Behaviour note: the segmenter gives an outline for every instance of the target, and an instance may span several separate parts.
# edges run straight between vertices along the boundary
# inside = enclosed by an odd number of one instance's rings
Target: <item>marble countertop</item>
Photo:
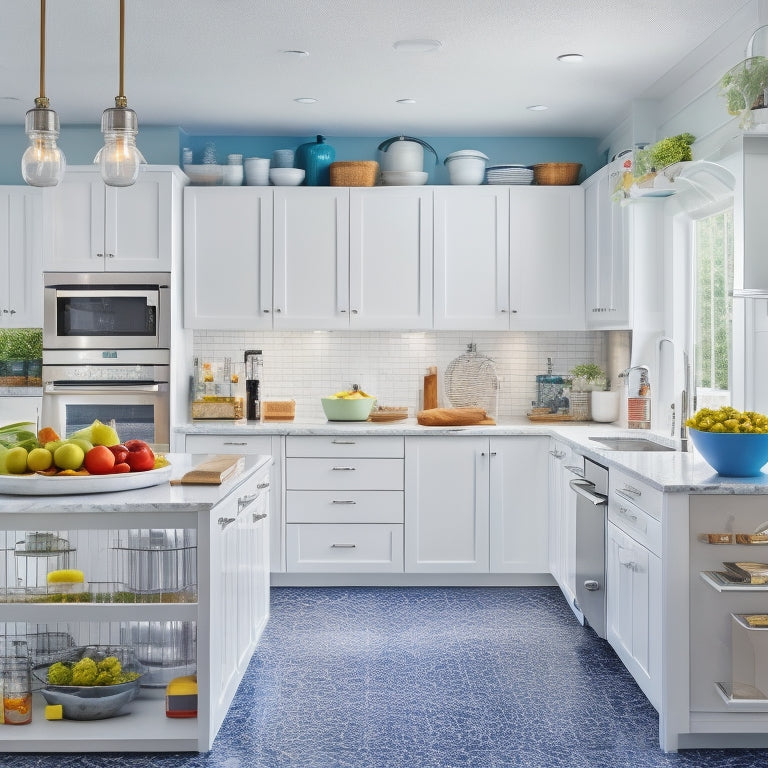
[[[245,469],[220,485],[171,485],[166,481],[158,485],[140,489],[99,493],[46,496],[0,494],[0,512],[5,513],[69,513],[82,512],[117,513],[129,511],[168,512],[207,512],[262,468],[272,462],[272,456],[251,455],[245,457]],[[171,465],[170,479],[179,478],[206,459],[207,455],[198,455],[174,453],[167,455]]]
[[[768,475],[764,471],[759,477],[743,478],[722,477],[691,448],[687,453],[679,451],[679,440],[648,430],[630,430],[611,424],[587,422],[561,424],[555,423],[532,423],[523,417],[500,421],[496,426],[425,427],[418,424],[414,417],[395,422],[329,422],[324,419],[263,423],[255,421],[197,421],[178,426],[175,431],[184,434],[217,435],[329,435],[335,434],[420,436],[470,435],[481,436],[540,435],[557,437],[579,453],[608,467],[619,469],[646,482],[653,487],[668,493],[747,494],[768,494]],[[626,452],[606,449],[589,438],[609,435],[615,436],[644,437],[678,449],[674,451],[652,452]]]

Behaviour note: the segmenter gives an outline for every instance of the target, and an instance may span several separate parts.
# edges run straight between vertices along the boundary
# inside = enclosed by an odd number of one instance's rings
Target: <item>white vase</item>
[[[593,391],[591,394],[591,415],[593,421],[607,423],[616,421],[619,416],[619,404],[620,393],[613,391]]]

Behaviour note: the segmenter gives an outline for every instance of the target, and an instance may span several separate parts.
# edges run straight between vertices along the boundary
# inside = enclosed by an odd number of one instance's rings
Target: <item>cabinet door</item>
[[[173,231],[173,178],[170,172],[142,170],[135,184],[128,187],[112,187],[103,185],[105,194],[104,211],[105,221],[104,230],[105,267],[107,271],[171,271]]]
[[[350,188],[350,326],[361,329],[426,329],[432,327],[432,191],[421,187]]]
[[[254,187],[191,188],[184,190],[184,325],[189,328],[212,329],[251,329],[272,328],[272,192],[270,188]]]
[[[439,329],[464,330],[505,330],[509,328],[509,188],[479,187],[435,188],[434,265],[434,328]]]
[[[629,327],[629,310],[628,251],[625,235],[625,210],[618,202],[613,200],[611,194],[619,180],[622,162],[618,161],[605,167],[584,182],[585,206],[585,260],[586,324],[589,329],[619,329]]]
[[[491,437],[490,444],[490,571],[500,573],[548,573],[548,455],[549,437]]]
[[[583,190],[576,186],[511,186],[510,191],[510,328],[517,330],[578,330],[584,328],[584,221]]]
[[[405,572],[489,572],[489,439],[481,437],[450,436],[446,437],[407,437],[405,467]]]
[[[25,187],[4,187],[0,197],[0,274],[5,278],[0,283],[0,327],[42,327],[42,295],[43,291],[41,242],[40,233],[42,222],[42,196],[39,191]]]
[[[274,192],[274,327],[282,329],[332,329],[349,327],[349,193],[347,188],[278,188]]]
[[[44,189],[44,270],[51,271],[98,272],[104,271],[105,253],[104,239],[105,213],[105,186],[98,171],[75,169],[69,169],[58,186]]]

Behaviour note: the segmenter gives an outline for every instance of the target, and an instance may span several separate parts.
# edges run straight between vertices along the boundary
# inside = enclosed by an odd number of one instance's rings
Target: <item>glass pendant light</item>
[[[35,107],[26,113],[25,130],[31,144],[24,152],[21,163],[22,176],[27,184],[37,187],[55,186],[62,180],[66,166],[66,160],[64,154],[58,146],[56,141],[59,134],[59,120],[55,111],[50,108],[49,101],[45,94],[44,82],[45,64],[45,34],[46,0],[41,0],[40,55],[40,94],[35,100]]]
[[[125,0],[120,0],[120,39],[119,62],[119,93],[115,100],[115,107],[104,109],[102,116],[102,131],[105,142],[93,161],[99,163],[102,178],[107,185],[120,187],[132,185],[136,182],[141,164],[147,162],[136,146],[135,138],[138,131],[138,121],[136,113],[127,107],[127,100],[124,94],[124,38]]]

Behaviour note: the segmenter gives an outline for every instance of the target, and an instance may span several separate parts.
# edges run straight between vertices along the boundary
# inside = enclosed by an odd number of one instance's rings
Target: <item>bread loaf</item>
[[[417,422],[424,426],[460,426],[484,424],[495,424],[493,420],[488,418],[485,409],[469,407],[461,408],[436,408],[419,411],[417,415]]]

